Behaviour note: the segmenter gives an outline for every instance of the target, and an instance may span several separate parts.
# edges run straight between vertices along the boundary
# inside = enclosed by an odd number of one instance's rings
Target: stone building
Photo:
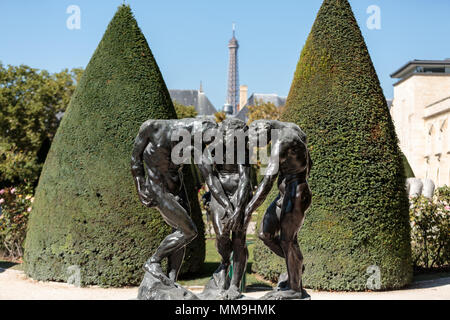
[[[194,106],[199,116],[205,116],[214,115],[217,111],[201,88],[198,90],[173,90],[175,89],[168,90],[172,100],[174,100],[180,104],[187,106]]]
[[[408,160],[416,177],[422,179],[432,179],[437,186],[450,185],[450,131],[449,127],[450,115],[450,59],[445,60],[412,60],[391,75],[392,78],[401,79],[394,86],[394,98],[390,110],[400,142],[400,147]]]

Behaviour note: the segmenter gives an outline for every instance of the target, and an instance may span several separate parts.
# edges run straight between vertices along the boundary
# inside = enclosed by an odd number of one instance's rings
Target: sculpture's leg
[[[229,300],[235,300],[241,296],[240,285],[246,269],[248,257],[248,250],[246,244],[246,232],[242,231],[234,231],[232,234],[233,260],[233,273],[231,281],[230,287],[225,294],[223,298]]]
[[[283,250],[281,246],[280,238],[278,232],[280,229],[280,224],[277,210],[278,211],[280,210],[277,206],[277,202],[279,198],[277,198],[274,202],[273,201],[266,211],[260,226],[258,235],[259,239],[263,241],[265,245],[280,257],[285,258]]]
[[[172,253],[168,258],[168,275],[170,279],[174,282],[176,282],[178,277],[179,272],[181,268],[182,262],[183,262],[186,250],[186,247],[182,247],[182,248]],[[178,197],[176,199],[181,206],[185,209],[187,213],[191,213],[191,209],[187,193],[184,185],[180,192]],[[175,229],[172,231],[176,231]]]
[[[231,239],[227,236],[221,235],[216,236],[216,247],[218,252],[221,257],[221,264],[215,272],[215,277],[217,277],[216,281],[219,280],[218,286],[222,289],[226,289],[227,285],[227,280],[228,272],[230,264],[230,259],[232,251],[232,244]]]
[[[197,235],[197,229],[191,218],[183,207],[171,193],[161,194],[160,205],[157,207],[166,222],[171,226],[177,230],[164,239],[152,257],[147,262],[144,266],[144,269],[149,272],[153,272],[160,273],[160,264],[163,259],[172,255],[175,254],[175,266],[179,267],[177,261],[182,254],[177,252],[191,242]]]
[[[301,291],[300,284],[302,274],[303,258],[296,239],[294,240],[283,240],[281,241],[284,252],[285,250],[287,268],[289,285],[290,289],[296,291]]]
[[[168,258],[168,275],[169,279],[176,283],[178,276],[182,263],[184,259],[186,248],[184,247],[171,254]]]
[[[213,197],[211,203],[211,209],[213,225],[216,235],[216,248],[218,252],[221,257],[221,263],[218,269],[214,272],[213,276],[219,289],[223,290],[228,288],[229,282],[228,276],[228,272],[230,264],[230,259],[232,251],[232,242],[230,238],[230,231],[227,227],[227,218],[223,219],[226,214],[224,208],[217,203]]]
[[[297,235],[304,221],[305,213],[311,202],[311,193],[307,184],[303,183],[295,186],[296,187],[295,194],[295,199],[289,199],[294,202],[292,211],[287,213],[282,212],[281,219],[281,230],[280,234],[281,240],[281,246],[285,255],[289,280],[288,278],[290,289],[294,291],[301,292],[301,281],[303,269],[303,257],[298,244]]]

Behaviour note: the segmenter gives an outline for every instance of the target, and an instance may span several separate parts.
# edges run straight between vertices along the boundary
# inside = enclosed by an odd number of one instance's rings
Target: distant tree
[[[270,102],[264,102],[261,100],[256,101],[255,105],[248,107],[249,111],[248,113],[249,123],[253,122],[253,121],[262,119],[271,120],[279,120],[284,110],[284,107],[278,107],[274,104]]]
[[[215,121],[218,123],[220,123],[226,119],[226,115],[225,112],[221,111],[222,112],[217,112],[214,114],[215,118]]]
[[[58,73],[52,74],[44,70],[39,70],[22,65],[5,67],[0,63],[0,181],[0,187],[9,186],[14,184],[35,183],[39,176],[45,158],[58,126],[62,114],[68,105],[77,83],[81,76],[83,69],[64,70]]]
[[[172,100],[173,102],[178,119],[191,118],[195,118],[198,114],[198,112],[196,111],[194,106],[186,106],[181,104],[174,100]]]

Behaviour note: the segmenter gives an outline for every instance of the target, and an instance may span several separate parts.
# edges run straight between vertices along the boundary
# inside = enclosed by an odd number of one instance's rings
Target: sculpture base
[[[164,275],[155,275],[146,271],[144,278],[139,288],[138,295],[138,300],[199,300],[199,298],[194,294],[180,285],[171,281],[171,280]]]
[[[225,290],[219,278],[213,276],[205,287],[204,291],[197,295],[170,280],[166,275],[158,273],[146,272],[138,291],[138,300],[255,300],[244,295],[237,291],[230,291],[229,286],[229,278],[226,279],[225,286]],[[271,291],[258,300],[311,300],[310,295],[304,289],[300,292],[289,290],[284,290],[278,287]]]
[[[204,291],[198,295],[201,300],[226,300],[226,292],[230,285],[230,279],[227,274],[224,282],[221,278],[219,273],[214,273],[212,277],[206,285]],[[238,296],[233,299],[237,299],[240,297],[240,293]]]
[[[304,289],[300,292],[298,292],[291,290],[283,290],[283,291],[274,289],[275,290],[268,293],[259,299],[262,300],[311,300],[311,296]]]

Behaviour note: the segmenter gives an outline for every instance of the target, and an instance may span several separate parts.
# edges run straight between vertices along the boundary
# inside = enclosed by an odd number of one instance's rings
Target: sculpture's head
[[[213,119],[206,117],[199,118],[193,118],[177,120],[184,126],[182,127],[190,132],[192,138],[192,142],[199,137],[202,137],[204,143],[209,143],[207,140],[210,132],[214,132],[218,129],[218,125]]]
[[[214,140],[213,137],[217,135],[218,127],[218,125],[216,121],[212,119],[205,117],[198,120],[201,122],[198,126],[198,128],[201,128],[201,132],[204,145],[205,144],[209,144]]]
[[[273,128],[273,120],[256,120],[251,123],[249,127],[249,132],[248,136],[250,145],[261,147],[265,147],[270,143],[271,139],[271,131]]]
[[[244,142],[247,132],[248,128],[246,124],[241,120],[234,118],[231,117],[226,119],[222,122],[219,125],[219,130],[221,134],[223,137],[225,143],[230,142],[236,138],[241,139],[241,137]]]

